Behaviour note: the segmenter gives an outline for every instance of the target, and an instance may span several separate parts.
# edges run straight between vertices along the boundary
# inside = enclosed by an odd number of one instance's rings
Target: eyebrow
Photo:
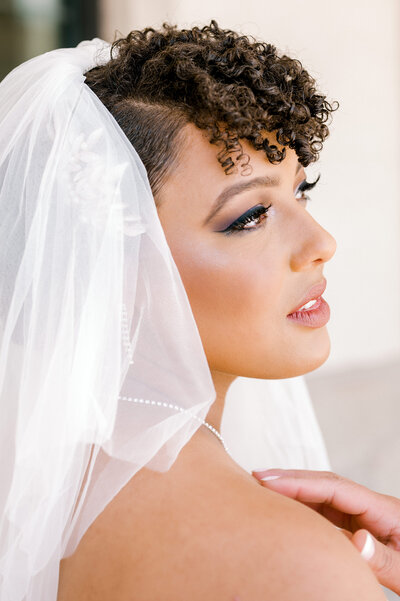
[[[221,210],[223,206],[235,196],[249,190],[261,187],[270,187],[279,185],[280,181],[279,178],[268,176],[260,176],[244,182],[239,182],[230,186],[229,186],[222,191],[215,200],[210,212],[203,223],[203,227]],[[302,168],[302,164],[298,163],[296,173]]]

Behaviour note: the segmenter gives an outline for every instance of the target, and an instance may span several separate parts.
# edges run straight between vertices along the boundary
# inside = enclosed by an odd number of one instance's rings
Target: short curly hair
[[[103,66],[96,67],[85,73],[87,84],[113,115],[137,151],[146,168],[153,194],[156,195],[179,156],[180,132],[186,124],[191,123],[207,133],[210,143],[223,145],[217,156],[226,174],[234,172],[241,166],[243,175],[249,171],[249,157],[243,151],[239,139],[246,139],[257,150],[263,150],[270,163],[280,163],[285,155],[285,146],[294,149],[301,164],[305,167],[318,159],[324,141],[329,134],[327,123],[338,104],[328,102],[325,96],[317,92],[314,80],[298,60],[279,54],[272,44],[261,42],[228,29],[221,29],[214,19],[208,25],[185,30],[164,22],[159,31],[150,27],[132,31],[124,38],[113,41],[110,52],[111,60]],[[274,132],[282,150],[269,142],[263,132]]]

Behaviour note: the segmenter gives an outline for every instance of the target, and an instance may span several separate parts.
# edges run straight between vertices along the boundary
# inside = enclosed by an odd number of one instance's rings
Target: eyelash
[[[250,229],[243,227],[247,224],[257,219],[263,218],[262,221],[266,219],[268,210],[273,205],[271,204],[267,207],[260,205],[250,209],[234,222],[224,230],[220,231],[228,235],[241,231],[245,231]],[[258,229],[258,227],[252,228],[250,230]]]
[[[261,223],[267,219],[267,214],[272,204],[267,207],[260,205],[250,209],[240,217],[224,230],[219,231],[228,235],[239,232],[248,231],[253,231],[259,228],[260,224],[253,228],[244,228],[245,225],[263,217]],[[300,191],[304,194],[296,200],[303,201],[311,201],[310,197],[303,192],[313,189],[319,180],[320,176],[319,176],[315,181],[310,183],[305,180],[297,187],[295,194],[296,196]]]
[[[296,196],[299,191],[304,193],[305,192],[310,190],[313,189],[318,182],[320,178],[319,174],[317,178],[314,182],[307,182],[307,180],[303,180],[296,190],[295,195]],[[297,199],[300,200],[306,200],[308,201],[312,199],[307,195],[303,194],[301,198]]]

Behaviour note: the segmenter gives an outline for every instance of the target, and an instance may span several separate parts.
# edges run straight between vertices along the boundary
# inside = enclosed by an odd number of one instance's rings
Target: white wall
[[[282,50],[298,58],[317,79],[323,92],[340,101],[341,107],[334,117],[330,137],[326,143],[320,162],[309,169],[310,173],[321,172],[321,180],[310,204],[310,211],[336,238],[338,247],[335,257],[324,269],[329,283],[325,295],[331,307],[330,331],[332,343],[331,356],[317,374],[360,366],[371,366],[400,357],[400,44],[400,3],[396,0],[337,0],[333,3],[319,0],[254,0],[186,1],[170,0],[146,1],[103,0],[103,37],[111,41],[116,27],[122,33],[147,26],[157,27],[165,20],[187,27],[206,24],[214,17],[223,28],[231,28],[275,44]]]

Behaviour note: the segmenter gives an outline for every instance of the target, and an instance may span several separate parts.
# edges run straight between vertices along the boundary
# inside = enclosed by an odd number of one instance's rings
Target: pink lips
[[[305,326],[317,328],[326,325],[330,317],[330,308],[327,302],[321,297],[326,288],[327,282],[325,278],[323,281],[313,286],[306,295],[291,313],[287,315],[289,319]],[[302,306],[311,301],[312,299],[317,301],[311,308],[307,309],[299,310]]]

